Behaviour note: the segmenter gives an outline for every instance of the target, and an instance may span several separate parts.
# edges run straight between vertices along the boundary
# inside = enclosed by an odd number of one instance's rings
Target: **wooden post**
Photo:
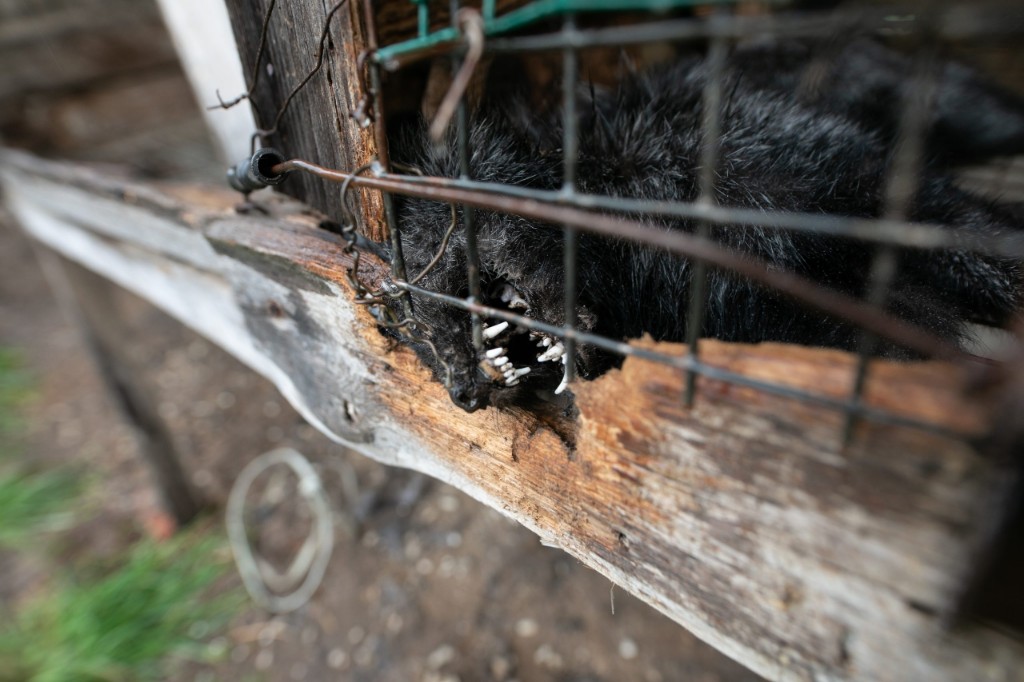
[[[349,0],[333,16],[325,45],[322,67],[296,95],[282,116],[275,132],[266,136],[265,141],[292,158],[303,158],[328,167],[351,170],[373,160],[377,154],[373,125],[365,125],[367,89],[359,67],[360,57],[368,45],[366,29],[362,14],[363,2]],[[226,0],[242,58],[248,88],[257,82],[252,98],[258,127],[265,130],[272,128],[279,112],[292,91],[308,76],[317,62],[318,39],[322,32],[328,12],[336,3],[319,0],[278,0],[270,17],[264,54],[260,62],[256,63],[263,23],[271,0]],[[280,190],[313,206],[336,219],[342,215],[338,186],[304,174],[296,174],[280,186]],[[362,210],[356,212],[364,221],[360,231],[373,240],[384,241],[388,235],[382,219],[383,209],[379,193],[354,190],[349,200],[361,202]],[[233,93],[224,93],[225,99],[232,97]]]
[[[198,515],[202,506],[189,483],[183,468],[171,434],[164,423],[151,396],[151,391],[140,381],[141,371],[130,361],[129,348],[131,334],[123,318],[112,303],[114,284],[73,262],[62,259],[46,249],[36,248],[36,253],[48,281],[62,306],[76,324],[96,364],[98,372],[115,404],[137,433],[140,448],[166,512],[171,515],[178,527],[186,525]]]

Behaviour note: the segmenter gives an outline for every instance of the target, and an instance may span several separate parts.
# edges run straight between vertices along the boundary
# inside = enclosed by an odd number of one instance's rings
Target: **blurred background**
[[[304,423],[267,382],[151,306],[68,263],[62,265],[75,279],[103,292],[106,307],[116,315],[120,360],[161,426],[160,433],[140,431],[138,416],[126,414],[124,396],[101,374],[72,304],[58,305],[32,246],[0,204],[0,615],[0,680],[221,680],[405,680],[698,681],[758,679],[559,550],[542,547],[535,536],[447,486],[410,472],[389,469],[338,447]],[[102,172],[222,184],[224,168],[155,3],[150,0],[0,0],[0,142],[43,155],[105,165]],[[322,585],[308,604],[287,615],[273,616],[246,597],[228,551],[222,520],[228,493],[240,470],[259,454],[286,445],[308,456],[322,476],[331,507],[336,548]],[[282,571],[311,530],[312,516],[296,500],[294,475],[269,475],[250,495],[259,514],[250,530],[253,545]],[[160,440],[175,449],[206,513],[188,529],[179,529],[161,507],[142,454]]]

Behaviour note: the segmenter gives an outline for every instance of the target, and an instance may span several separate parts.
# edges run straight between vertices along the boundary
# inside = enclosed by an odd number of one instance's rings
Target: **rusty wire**
[[[462,8],[457,15],[457,23],[465,35],[468,46],[463,62],[442,101],[429,128],[429,136],[435,142],[440,142],[463,97],[483,53],[484,41],[483,19],[478,11],[468,8]]]
[[[248,88],[245,92],[231,100],[226,102],[222,99],[219,89],[215,91],[219,104],[208,107],[208,110],[223,109],[229,109],[248,99],[254,110],[258,114],[256,106],[251,97],[258,84],[262,59],[267,43],[268,29],[275,5],[277,0],[271,0],[264,14],[261,29],[257,52],[250,75]]]
[[[254,152],[259,138],[266,138],[277,133],[282,119],[295,98],[322,68],[326,54],[325,45],[328,37],[331,21],[335,15],[349,0],[339,0],[329,10],[322,24],[314,65],[299,83],[294,86],[278,109],[270,128],[259,128],[251,136],[251,147]],[[258,83],[262,59],[266,49],[269,25],[276,5],[276,0],[271,0],[264,14],[257,52],[250,78],[250,84],[247,91],[229,101],[224,102],[218,90],[217,95],[219,103],[209,108],[214,109],[220,108],[228,109],[248,99],[258,117],[259,111],[252,97]]]
[[[329,34],[330,24],[335,14],[346,4],[348,0],[339,0],[328,12],[323,22],[317,50],[315,64],[301,81],[293,88],[277,111],[273,124],[270,128],[257,130],[253,135],[253,142],[260,137],[266,138],[277,133],[281,120],[294,99],[307,85],[320,70],[323,65],[326,52],[325,45]]]
[[[353,184],[387,192],[498,211],[557,224],[569,224],[581,231],[633,240],[660,247],[679,255],[704,261],[713,266],[731,271],[780,291],[806,304],[873,332],[900,345],[927,356],[963,359],[966,354],[955,346],[919,328],[846,294],[825,288],[796,274],[767,268],[762,261],[733,252],[710,239],[679,231],[665,231],[651,225],[570,207],[547,204],[533,199],[524,198],[515,200],[486,190],[407,183],[405,176],[386,174],[374,177],[356,177],[352,174],[320,166],[304,160],[293,159],[272,167],[273,174],[301,170],[333,182],[344,182],[350,178]]]
[[[857,417],[944,432],[942,427],[903,418],[868,407],[859,400],[874,338],[884,338],[923,355],[962,361],[973,359],[958,347],[888,313],[883,302],[892,274],[886,275],[886,254],[898,248],[956,248],[1005,257],[1024,256],[1024,238],[1012,235],[979,235],[943,226],[907,223],[905,205],[912,191],[899,186],[920,162],[922,104],[905,108],[899,139],[902,146],[888,178],[886,209],[880,219],[773,212],[718,206],[711,201],[715,142],[705,146],[700,198],[693,202],[669,202],[576,194],[574,184],[574,161],[569,160],[574,132],[566,123],[566,178],[560,192],[474,181],[464,172],[461,178],[424,177],[417,169],[401,168],[415,177],[390,173],[379,95],[379,67],[394,69],[424,57],[448,54],[464,57],[429,131],[438,140],[458,112],[460,138],[466,134],[464,93],[484,50],[482,21],[475,11],[452,12],[461,31],[461,39],[386,59],[378,58],[370,0],[363,0],[370,24],[370,49],[360,55],[363,94],[360,107],[373,110],[381,162],[372,177],[361,176],[372,164],[364,165],[352,173],[326,168],[298,158],[274,166],[272,173],[302,171],[341,184],[347,249],[354,261],[348,274],[360,304],[374,304],[391,319],[377,321],[384,328],[409,331],[414,340],[429,347],[445,371],[446,385],[451,386],[452,370],[422,332],[429,329],[412,314],[410,293],[431,297],[470,312],[475,321],[484,315],[563,338],[568,348],[581,341],[618,354],[645,357],[687,371],[687,384],[700,375],[840,409],[847,414],[847,439]],[[457,204],[470,214],[474,208],[503,212],[565,226],[567,253],[578,231],[639,241],[689,258],[699,265],[694,277],[703,277],[701,267],[727,269],[860,327],[865,333],[851,396],[846,401],[765,383],[706,365],[699,360],[696,342],[703,314],[697,280],[688,325],[693,331],[688,353],[679,357],[642,349],[575,329],[569,315],[565,326],[556,326],[483,304],[474,295],[465,300],[416,286],[441,260],[457,225]],[[821,286],[796,274],[767,268],[764,263],[729,250],[708,237],[707,224],[798,230],[862,239],[880,244],[873,282],[882,293],[865,301]],[[777,35],[814,36],[841,25],[861,28],[890,21],[891,11],[836,13],[826,18],[797,15],[778,22],[775,17],[669,21],[632,26],[579,31],[568,17],[561,32],[546,35],[499,38],[488,41],[487,50],[496,52],[562,49],[574,73],[575,50],[596,45],[621,45],[656,40],[710,39],[712,65],[727,41],[769,31]],[[373,292],[359,279],[354,215],[346,200],[352,185],[381,191],[392,242],[392,279]],[[411,280],[405,276],[400,233],[390,202],[391,193],[450,203],[453,218],[433,259]],[[967,35],[1004,27],[987,20],[965,28],[953,21],[949,12],[931,24],[932,36]],[[290,94],[279,110],[272,128],[257,134],[273,134],[290,102],[322,66],[324,42],[332,16],[347,0],[339,1],[325,19],[315,67]],[[643,221],[655,215],[689,218],[706,227],[695,234],[663,230]],[[711,111],[722,96],[709,81],[703,130],[706,138],[716,136],[721,124]],[[405,305],[401,319],[383,303],[399,297]],[[575,105],[575,97],[566,93],[566,106]],[[460,143],[460,156],[469,153]],[[564,87],[571,90],[567,72]]]
[[[423,278],[433,270],[443,257],[451,237],[458,224],[457,213],[454,203],[451,208],[452,219],[443,236],[437,251],[428,264],[414,277],[408,282],[414,285],[419,283]]]

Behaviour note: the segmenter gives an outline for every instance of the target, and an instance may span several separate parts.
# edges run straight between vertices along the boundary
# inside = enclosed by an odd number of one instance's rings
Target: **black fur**
[[[811,98],[798,96],[797,47],[755,47],[733,54],[727,71],[716,199],[721,205],[875,218],[881,213],[894,124],[874,103],[879,89],[900,90],[904,59],[896,56],[848,69],[850,78],[863,66],[882,87],[848,88],[837,82]],[[702,59],[692,57],[626,80],[615,92],[598,95],[581,105],[578,188],[583,193],[681,201],[696,200],[701,146],[701,102],[708,69]],[[582,328],[613,338],[635,338],[647,332],[660,341],[684,339],[691,266],[686,260],[642,244],[580,234],[578,322]],[[961,340],[967,320],[999,325],[1020,306],[1022,295],[1021,263],[956,251],[906,252],[888,302],[892,313],[950,339]],[[481,211],[477,213],[484,295],[494,305],[505,285],[512,285],[529,306],[528,316],[554,324],[563,324],[562,229],[509,215]],[[525,98],[510,96],[488,102],[476,115],[471,128],[471,174],[477,180],[555,190],[562,184],[559,115],[532,116]],[[995,234],[1019,228],[1012,210],[957,188],[942,167],[974,152],[977,143],[1001,135],[987,126],[975,131],[960,113],[975,91],[991,92],[971,79],[943,78],[933,128],[961,127],[956,145],[936,131],[930,151],[934,161],[924,172],[911,212],[913,219]],[[726,272],[711,271],[705,336],[740,342],[777,341],[852,349],[858,338],[857,329]],[[452,399],[466,410],[520,398],[558,383],[562,367],[558,362],[537,363],[526,333],[507,341],[514,366],[531,366],[532,371],[513,389],[495,383],[478,368],[480,361],[472,346],[469,315],[430,298],[414,296],[415,311],[436,351],[453,370]],[[722,244],[840,291],[862,296],[873,248],[860,242],[756,227],[718,226],[711,235]],[[397,208],[409,275],[419,272],[433,256],[452,217],[449,205],[399,198]],[[404,127],[392,140],[392,157],[432,175],[455,177],[460,173],[453,138],[440,148],[427,144],[423,122]],[[468,296],[464,235],[456,231],[440,263],[421,283],[426,288],[459,296]],[[614,357],[584,346],[577,361],[580,374],[590,378],[614,364]],[[406,337],[440,380],[445,376],[432,348]],[[644,220],[674,230],[693,230],[690,221],[649,217]],[[888,50],[870,43],[838,61],[842,64]],[[907,357],[901,348],[882,345],[880,354]],[[1000,139],[1024,140],[1011,124]],[[785,68],[773,66],[765,55],[774,56]]]

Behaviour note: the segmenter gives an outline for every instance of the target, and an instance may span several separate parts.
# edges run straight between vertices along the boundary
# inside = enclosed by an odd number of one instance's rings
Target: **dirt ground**
[[[211,668],[194,665],[178,679],[432,681],[516,680],[546,682],[621,680],[704,682],[759,679],[561,551],[541,546],[536,536],[445,484],[402,470],[387,468],[333,444],[301,420],[270,384],[203,339],[131,295],[111,287],[118,311],[130,324],[129,357],[139,384],[155,399],[195,487],[219,517],[233,481],[243,466],[265,450],[291,445],[317,464],[334,510],[336,546],[323,583],[311,601],[294,613],[275,617],[252,605],[239,615],[217,643],[226,650],[224,661]],[[70,550],[101,556],[117,552],[141,532],[160,533],[162,516],[133,430],[111,400],[78,333],[57,307],[26,240],[7,218],[0,219],[0,344],[22,349],[39,383],[39,396],[30,411],[30,456],[41,461],[78,463],[89,474],[103,511],[74,531]],[[299,508],[287,505],[266,508],[256,530],[259,548],[282,566],[303,541],[310,523]],[[36,585],[46,568],[16,562],[0,556],[0,600],[9,605]]]

